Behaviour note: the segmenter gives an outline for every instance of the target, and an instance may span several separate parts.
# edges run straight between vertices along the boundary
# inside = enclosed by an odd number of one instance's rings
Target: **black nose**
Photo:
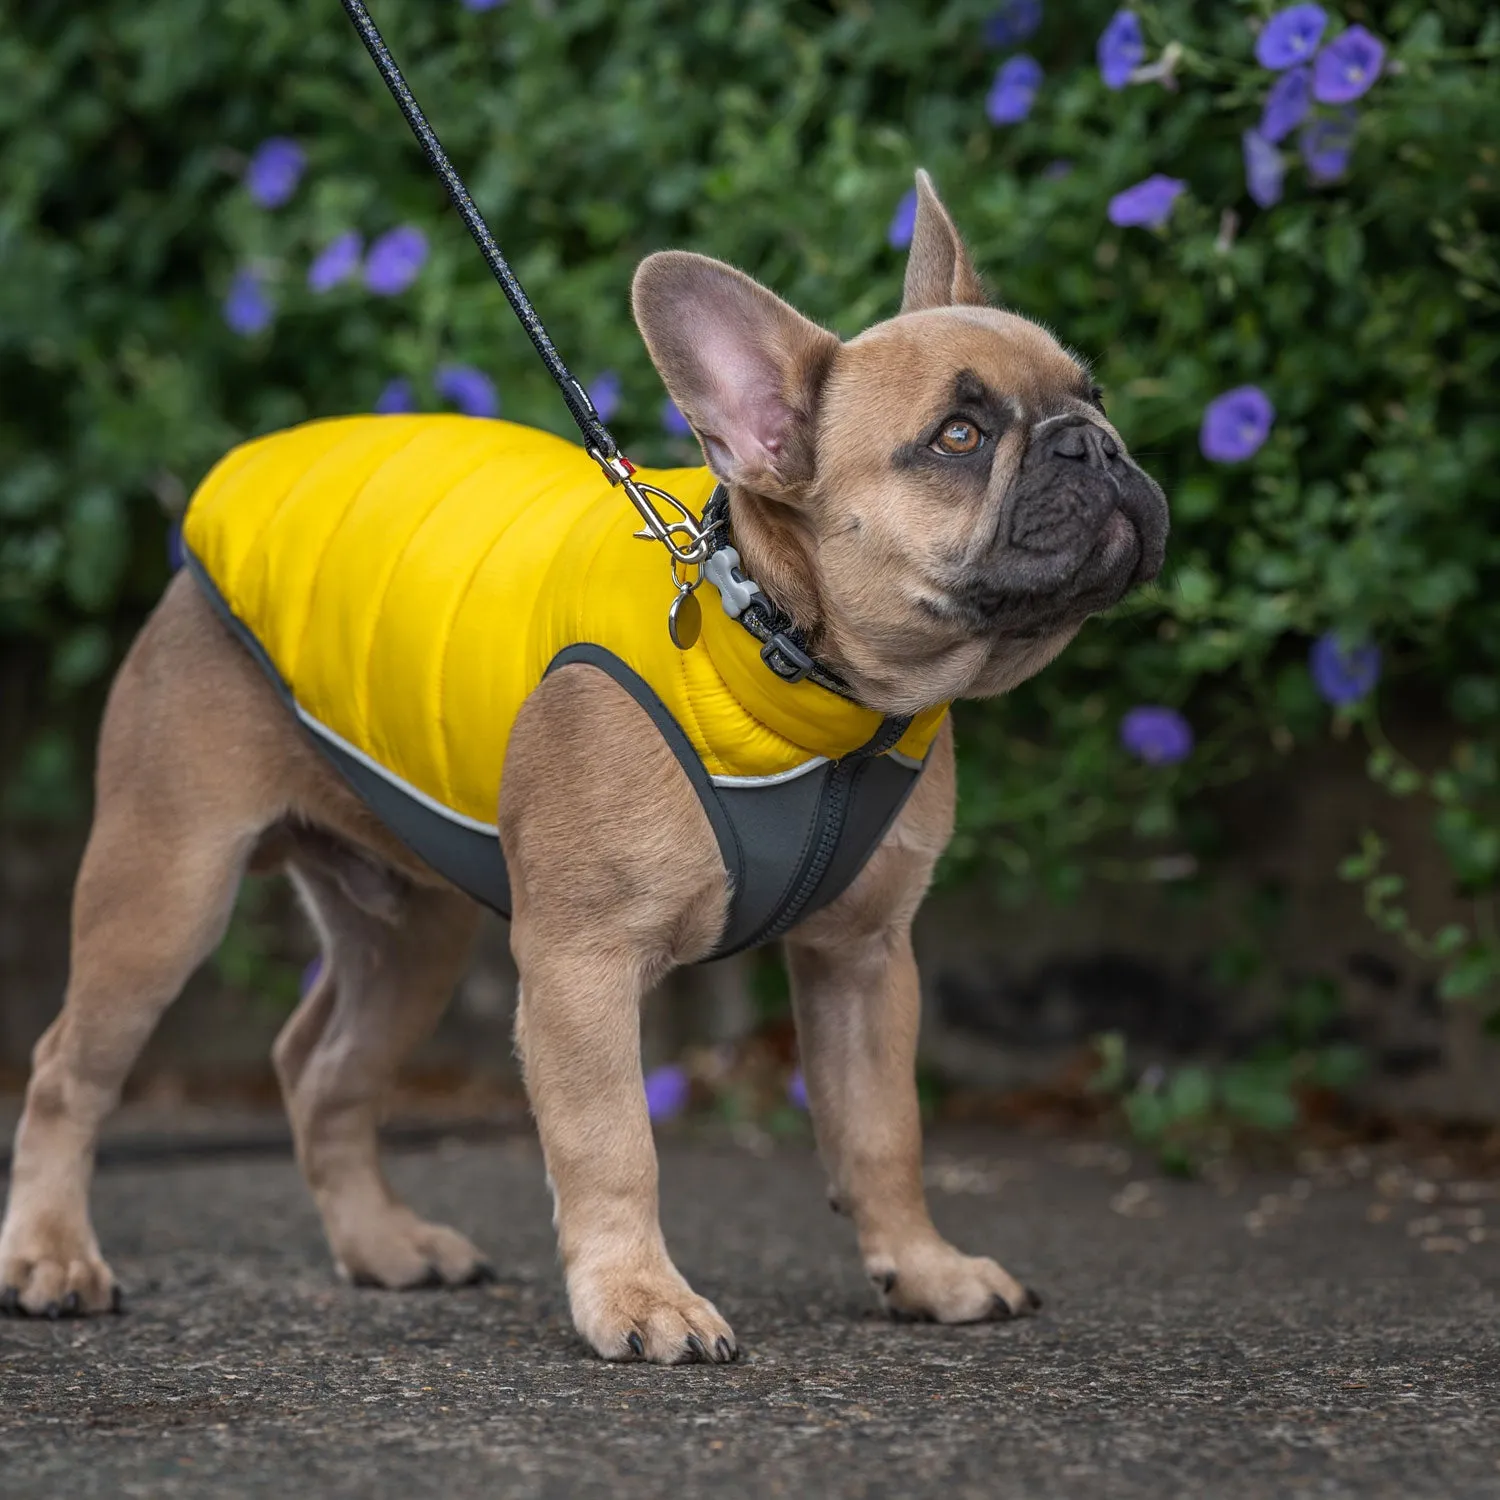
[[[1080,462],[1095,468],[1107,469],[1120,453],[1119,445],[1111,435],[1088,421],[1064,426],[1052,436],[1049,449],[1049,457]]]

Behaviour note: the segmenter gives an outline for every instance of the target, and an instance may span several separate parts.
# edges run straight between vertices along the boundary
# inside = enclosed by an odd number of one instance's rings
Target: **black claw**
[[[633,1331],[628,1335],[627,1342],[633,1354],[638,1358],[643,1358],[645,1353],[644,1342],[638,1332]]]
[[[870,1278],[874,1285],[887,1295],[895,1288],[898,1278],[898,1273],[894,1270],[872,1272]]]
[[[43,1310],[43,1315],[50,1320],[58,1320],[61,1316],[62,1311],[59,1303],[55,1300],[48,1302]]]
[[[481,1262],[475,1266],[469,1277],[469,1284],[479,1285],[492,1284],[498,1282],[499,1276],[495,1267],[487,1262]]]
[[[61,1310],[64,1316],[73,1316],[79,1313],[81,1309],[81,1299],[79,1293],[75,1290],[68,1293],[63,1301]]]
[[[110,1301],[110,1312],[116,1314],[124,1313],[124,1300],[121,1287],[117,1284],[112,1287]]]
[[[701,1339],[695,1332],[687,1336],[686,1343],[687,1348],[692,1357],[694,1362],[708,1362],[709,1357],[706,1348]]]
[[[730,1344],[725,1337],[719,1336],[715,1344],[715,1352],[717,1359],[721,1362],[731,1362],[738,1358],[738,1349]]]
[[[836,1214],[843,1214],[843,1207],[841,1201],[837,1195],[830,1194],[828,1198],[828,1203],[831,1210]]]
[[[1001,1296],[997,1294],[993,1297],[989,1317],[993,1321],[1003,1321],[1011,1319],[1014,1314],[1008,1302]]]
[[[1033,1289],[1028,1286],[1025,1290],[1025,1301],[1028,1308],[1034,1311],[1040,1310],[1044,1305],[1043,1298]]]
[[[20,1298],[19,1289],[15,1286],[7,1286],[0,1290],[0,1313],[13,1314],[18,1311]]]
[[[435,1264],[429,1264],[423,1277],[419,1282],[412,1284],[419,1289],[431,1289],[444,1287],[445,1282],[440,1270]]]

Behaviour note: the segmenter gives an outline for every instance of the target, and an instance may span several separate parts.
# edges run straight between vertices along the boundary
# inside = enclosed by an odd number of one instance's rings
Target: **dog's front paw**
[[[120,1310],[120,1293],[111,1271],[99,1253],[91,1233],[33,1232],[9,1228],[0,1243],[0,1312],[58,1318]]]
[[[724,1363],[735,1361],[740,1353],[732,1330],[710,1301],[696,1295],[670,1263],[662,1268],[622,1266],[575,1271],[569,1278],[569,1293],[575,1327],[600,1356],[612,1360],[645,1360],[657,1364]]]
[[[966,1256],[939,1238],[891,1253],[867,1254],[864,1266],[885,1307],[897,1318],[956,1323],[1003,1320],[1037,1311],[1042,1300],[990,1258]]]

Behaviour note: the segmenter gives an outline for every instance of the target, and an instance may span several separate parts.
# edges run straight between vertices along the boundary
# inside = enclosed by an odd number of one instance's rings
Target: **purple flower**
[[[310,290],[321,295],[357,274],[364,242],[358,231],[350,230],[330,241],[311,263],[307,275],[307,284]]]
[[[1247,130],[1242,135],[1243,152],[1248,190],[1253,200],[1262,208],[1269,208],[1279,202],[1282,196],[1284,165],[1281,153],[1255,130]]]
[[[313,988],[321,977],[323,970],[323,959],[321,955],[315,957],[307,964],[302,973],[299,986],[300,994],[306,996]]]
[[[273,307],[254,271],[246,268],[236,272],[222,306],[222,314],[225,322],[232,331],[244,337],[250,337],[261,332],[270,324],[273,314]]]
[[[1170,215],[1173,203],[1186,186],[1185,181],[1156,174],[1110,198],[1108,209],[1108,219],[1119,227],[1143,226],[1155,228],[1165,223]]]
[[[1191,727],[1182,715],[1171,707],[1146,705],[1129,710],[1122,719],[1119,731],[1120,742],[1128,752],[1150,765],[1173,765],[1185,760],[1193,748],[1194,739]]]
[[[1009,59],[998,71],[986,99],[986,112],[990,122],[997,125],[1014,124],[1023,121],[1031,111],[1036,93],[1042,81],[1043,70],[1035,60],[1023,53]]]
[[[1200,449],[1213,462],[1228,463],[1240,462],[1254,455],[1266,441],[1275,417],[1274,408],[1264,392],[1254,385],[1244,385],[1224,393],[1209,403],[1204,412],[1200,433]]]
[[[1309,669],[1318,692],[1330,704],[1337,707],[1347,706],[1367,696],[1378,682],[1381,668],[1381,654],[1377,645],[1366,641],[1345,646],[1334,632],[1327,632],[1314,642],[1309,653]]]
[[[661,420],[663,430],[673,437],[688,438],[693,435],[691,426],[673,401],[669,398],[662,403]]]
[[[1278,70],[1294,66],[1311,58],[1316,51],[1327,23],[1327,13],[1317,4],[1296,4],[1276,13],[1268,21],[1256,39],[1255,58],[1265,69]]]
[[[305,153],[295,140],[283,137],[274,137],[263,141],[250,158],[244,176],[245,185],[254,201],[263,208],[271,209],[286,204],[295,192],[306,164]]]
[[[1274,143],[1282,140],[1305,119],[1311,106],[1311,68],[1304,66],[1288,70],[1276,79],[1266,97],[1259,132],[1266,141]]]
[[[1129,10],[1120,10],[1115,14],[1098,40],[1096,53],[1099,69],[1106,86],[1113,90],[1121,89],[1128,83],[1131,73],[1144,61],[1145,47],[1139,19]]]
[[[789,1102],[795,1107],[806,1112],[809,1106],[805,1080],[802,1071],[798,1069],[792,1073],[788,1081],[786,1093]]]
[[[1332,117],[1321,117],[1310,120],[1299,135],[1299,145],[1311,180],[1317,184],[1325,184],[1341,178],[1347,169],[1354,142],[1357,123],[1356,111],[1350,105]]]
[[[685,1069],[678,1064],[665,1064],[651,1071],[645,1078],[645,1095],[650,1119],[657,1121],[670,1119],[682,1113],[688,1104],[691,1090],[691,1081]]]
[[[180,522],[173,522],[169,528],[166,541],[167,558],[170,571],[174,573],[180,570],[185,561],[185,550]]]
[[[1035,33],[1041,24],[1042,10],[1040,0],[1010,0],[989,17],[983,28],[983,37],[986,44],[998,48],[1008,47],[1025,40]]]
[[[903,249],[910,245],[913,238],[917,204],[917,194],[915,188],[907,191],[900,200],[887,232],[888,243],[894,248]]]
[[[621,379],[617,372],[607,370],[600,373],[588,387],[588,395],[600,420],[607,423],[618,409],[621,395]]]
[[[462,0],[463,7],[471,11],[478,12],[487,11],[496,8],[500,5],[505,3],[505,0]]]
[[[1374,84],[1382,69],[1385,50],[1381,41],[1361,25],[1350,27],[1318,54],[1314,64],[1313,95],[1319,102],[1334,104],[1348,103],[1362,96]]]
[[[364,267],[365,282],[370,291],[385,296],[399,294],[414,282],[427,256],[428,249],[426,237],[420,229],[408,224],[387,231],[372,243]]]
[[[1041,175],[1045,180],[1054,181],[1060,180],[1070,175],[1073,170],[1073,164],[1071,160],[1058,158],[1052,161],[1043,169]]]
[[[411,382],[402,376],[391,380],[378,395],[373,405],[373,411],[379,414],[388,414],[411,413],[417,409]]]
[[[476,367],[461,365],[444,365],[437,370],[434,379],[434,387],[440,396],[456,405],[464,413],[473,417],[492,418],[499,416],[500,400],[494,381]]]

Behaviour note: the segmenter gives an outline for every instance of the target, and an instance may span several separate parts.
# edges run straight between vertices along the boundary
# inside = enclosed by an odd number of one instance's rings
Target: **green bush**
[[[992,125],[985,98],[1009,48],[985,42],[996,0],[762,0],[520,0],[479,11],[453,0],[376,0],[377,19],[576,374],[618,371],[624,388],[616,429],[638,458],[686,457],[660,424],[661,392],[627,315],[631,268],[651,248],[682,245],[735,261],[844,334],[896,310],[903,266],[886,232],[916,165],[932,170],[1000,298],[1048,324],[1094,361],[1112,416],[1174,500],[1170,575],[1002,706],[964,712],[963,821],[950,868],[1013,889],[1073,889],[1107,835],[1128,835],[1138,856],[1193,847],[1189,798],[1356,717],[1378,737],[1374,695],[1331,711],[1307,669],[1308,643],[1328,631],[1382,647],[1386,678],[1416,683],[1464,728],[1454,765],[1434,779],[1382,747],[1373,769],[1395,793],[1428,792],[1461,889],[1486,900],[1500,874],[1496,760],[1500,666],[1497,189],[1500,185],[1500,18],[1479,0],[1396,0],[1334,8],[1328,38],[1358,21],[1387,42],[1385,73],[1360,101],[1352,159],[1334,183],[1313,183],[1290,138],[1283,200],[1263,210],[1247,194],[1241,146],[1273,78],[1253,60],[1266,2],[1140,4],[1148,81],[1106,88],[1094,57],[1111,5],[1051,1],[1023,48],[1045,71],[1026,120]],[[57,694],[100,679],[166,576],[164,528],[208,466],[237,439],[308,417],[368,408],[396,376],[435,406],[434,372],[446,362],[477,367],[496,380],[506,416],[568,432],[565,413],[338,7],[265,0],[41,0],[14,10],[0,39],[0,638],[46,641]],[[426,231],[432,251],[409,291],[375,297],[355,279],[318,295],[305,280],[315,254],[351,228],[367,240],[404,223]],[[1276,418],[1266,445],[1241,464],[1212,463],[1199,451],[1199,424],[1211,399],[1247,383],[1269,395]],[[1121,715],[1139,703],[1179,708],[1196,731],[1194,752],[1176,767],[1142,764],[1119,744]],[[248,158],[268,136],[298,141],[307,169],[284,206],[259,207],[242,181]],[[1187,183],[1162,228],[1114,227],[1110,197],[1156,172]],[[1466,928],[1432,938],[1468,990],[1489,983],[1494,953]],[[223,301],[248,272],[274,308],[265,330],[245,338],[225,325]],[[1371,912],[1400,928],[1399,883],[1371,844],[1346,872],[1371,883]],[[41,739],[22,776],[57,779],[58,743]]]

